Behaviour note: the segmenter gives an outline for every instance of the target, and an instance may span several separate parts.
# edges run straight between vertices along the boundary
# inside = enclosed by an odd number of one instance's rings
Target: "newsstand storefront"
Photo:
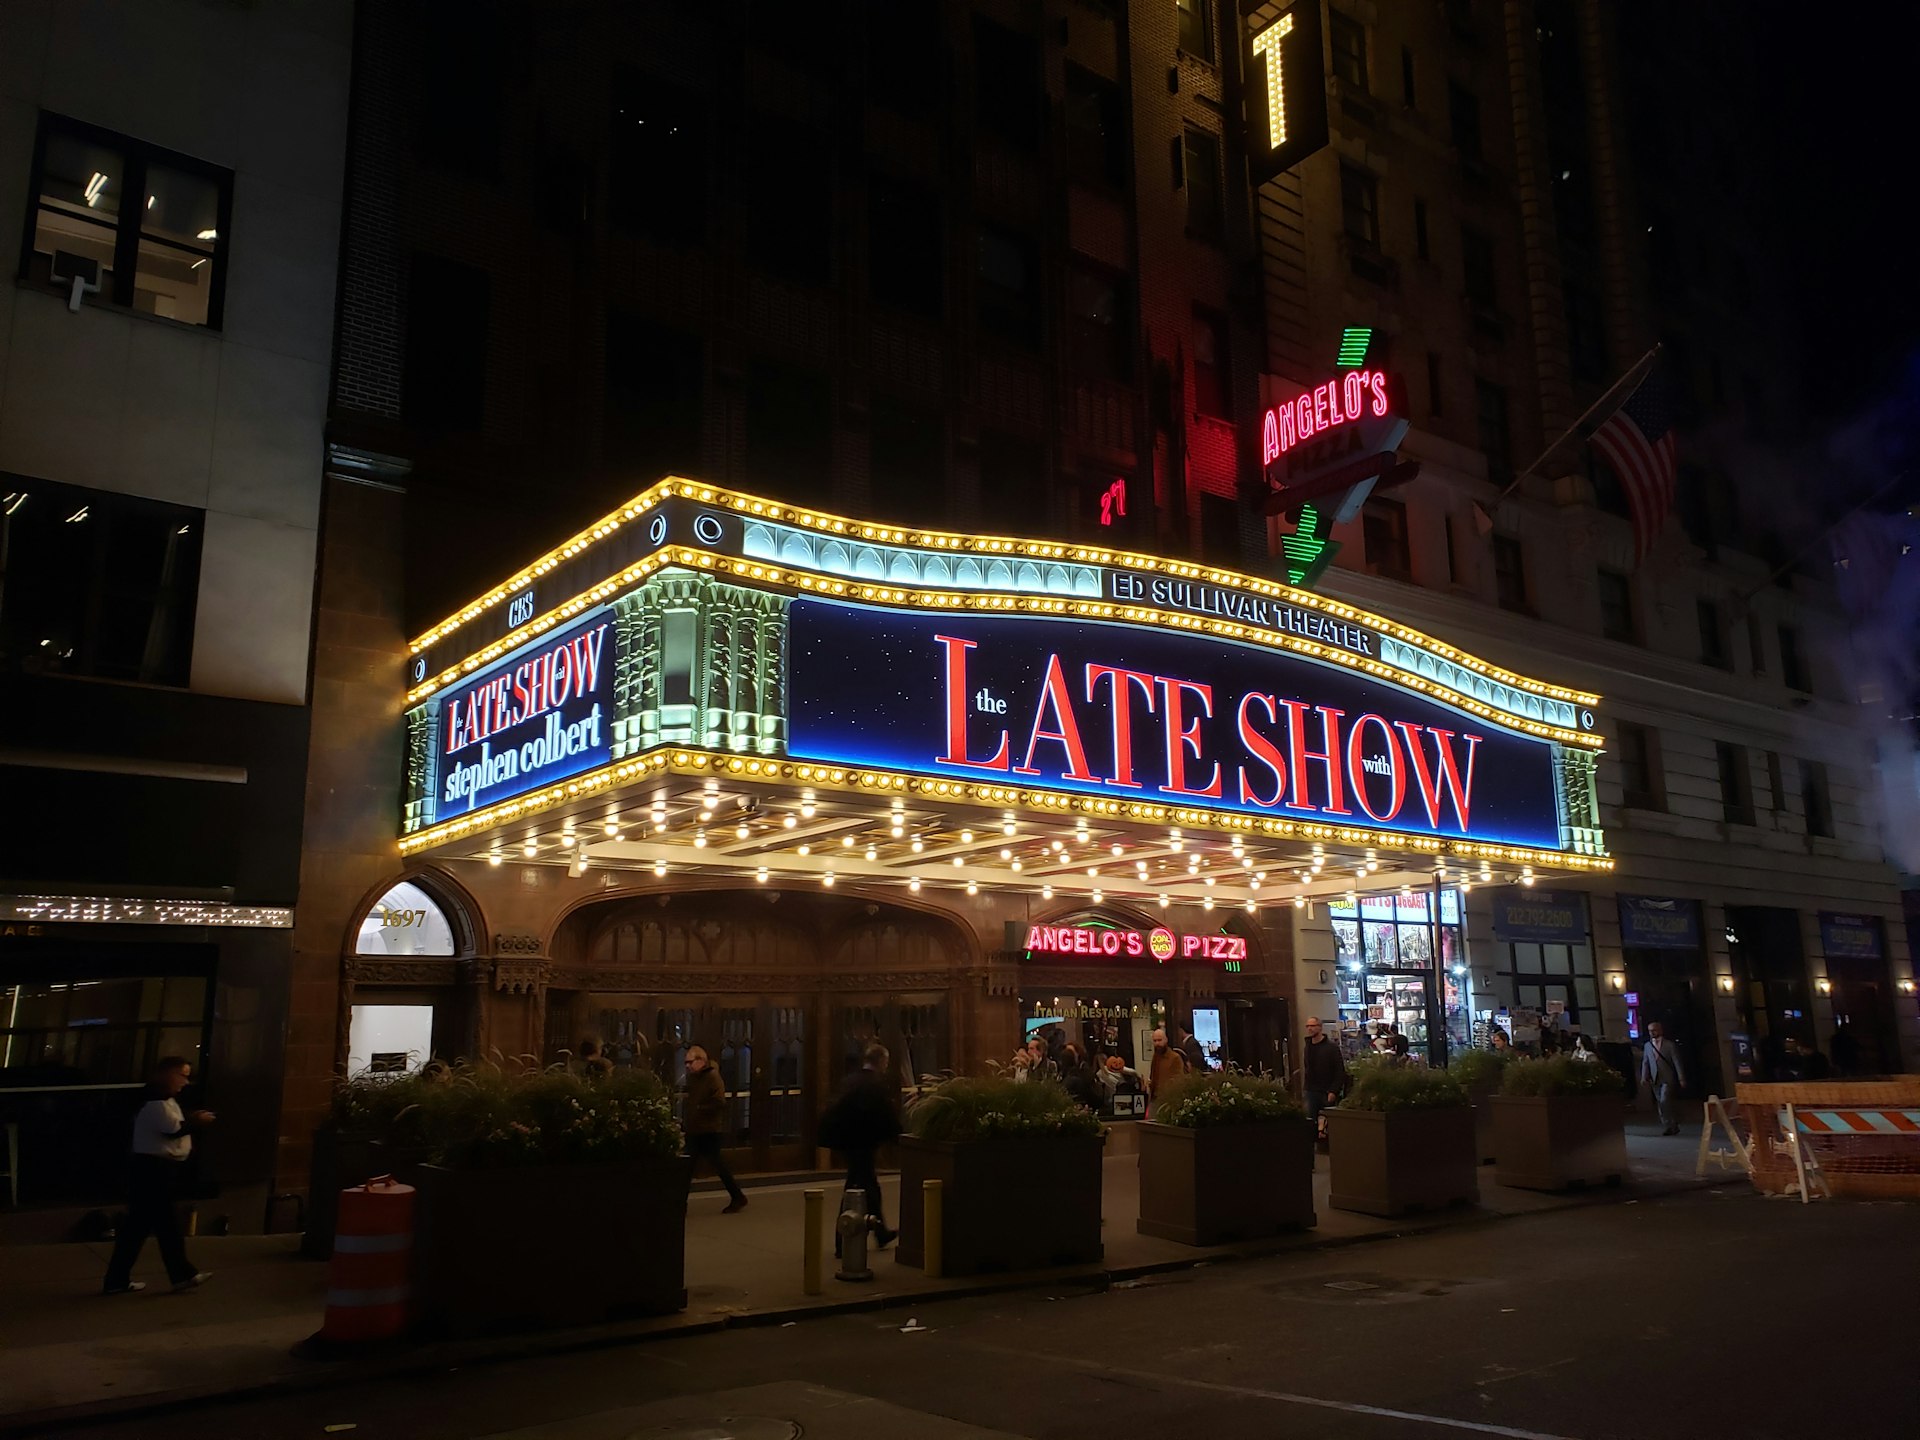
[[[1392,621],[1254,576],[1059,542],[903,530],[672,478],[662,482],[417,638],[410,649],[402,867],[373,895],[343,968],[349,1003],[342,1048],[402,1067],[429,1053],[558,1057],[587,1035],[603,1040],[616,1064],[644,1064],[677,1081],[691,1043],[712,1052],[734,1098],[733,1137],[743,1163],[774,1167],[811,1162],[814,1116],[873,1037],[891,1049],[901,1082],[1007,1059],[1031,1036],[1140,1064],[1153,1027],[1177,1024],[1228,1063],[1286,1068],[1294,915],[1368,887],[1430,886],[1449,867],[1501,877],[1608,869],[1593,793],[1597,698],[1510,674]],[[385,1005],[423,1007],[383,1050],[348,1038],[388,1033]],[[414,924],[437,954],[405,954]]]

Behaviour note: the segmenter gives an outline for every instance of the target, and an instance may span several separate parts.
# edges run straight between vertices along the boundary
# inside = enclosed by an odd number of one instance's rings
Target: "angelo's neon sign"
[[[1292,448],[1337,427],[1367,418],[1384,419],[1392,412],[1386,374],[1375,370],[1354,370],[1332,379],[1296,398],[1267,409],[1263,418],[1263,464],[1271,465]]]

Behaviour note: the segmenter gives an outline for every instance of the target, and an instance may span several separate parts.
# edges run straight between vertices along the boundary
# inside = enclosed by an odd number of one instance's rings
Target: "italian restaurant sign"
[[[1028,927],[1023,949],[1037,955],[1151,960],[1160,963],[1178,961],[1245,961],[1247,945],[1244,937],[1222,934],[1178,933],[1161,926],[1145,931],[1078,925],[1036,925]]]
[[[1087,546],[889,530],[678,482],[666,482],[412,642],[403,834],[411,836],[540,791],[539,804],[563,803],[573,780],[658,752],[814,762],[942,780],[1402,835],[1604,856],[1594,795],[1595,698],[1498,671],[1393,622],[1253,576]]]

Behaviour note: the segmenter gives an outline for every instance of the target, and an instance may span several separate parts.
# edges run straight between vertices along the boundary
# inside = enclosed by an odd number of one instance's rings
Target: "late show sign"
[[[1178,933],[1161,926],[1146,931],[1075,925],[1036,925],[1028,927],[1024,948],[1037,955],[1150,960],[1160,964],[1178,961],[1228,962],[1245,960],[1247,946],[1244,937],[1221,934]]]
[[[437,815],[442,818],[481,808],[522,792],[607,764],[611,757],[615,653],[612,616],[605,612],[517,653],[449,692],[440,702],[435,762]]]
[[[1493,724],[1378,678],[1300,656],[1218,638],[1096,621],[902,611],[799,597],[789,610],[788,751],[797,758],[887,766],[908,771],[1329,823],[1551,848],[1562,840],[1555,743]]]

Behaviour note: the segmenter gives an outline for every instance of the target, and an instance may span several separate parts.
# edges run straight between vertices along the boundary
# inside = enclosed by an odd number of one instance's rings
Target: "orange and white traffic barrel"
[[[359,1343],[397,1338],[406,1330],[411,1307],[415,1188],[381,1175],[341,1192],[323,1327],[319,1337],[323,1342]]]

